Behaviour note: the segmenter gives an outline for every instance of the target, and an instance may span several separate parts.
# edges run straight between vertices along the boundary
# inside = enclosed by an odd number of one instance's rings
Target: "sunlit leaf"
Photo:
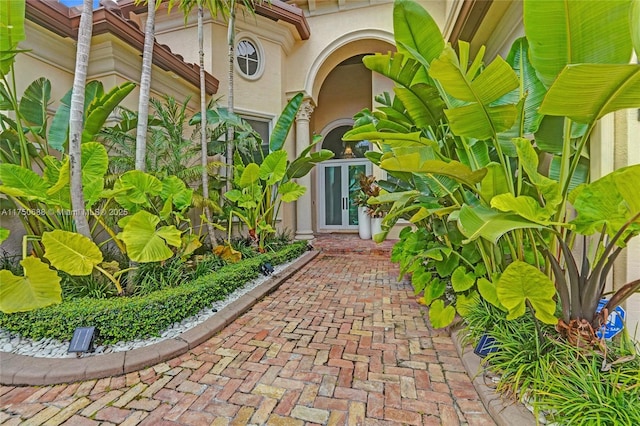
[[[75,275],[82,276],[91,274],[95,266],[99,264],[103,261],[102,253],[95,243],[88,238],[80,234],[72,232],[60,230],[55,230],[50,232],[45,232],[42,237],[42,242],[45,248],[45,257],[51,262],[52,266],[71,275]]]
[[[181,243],[181,232],[173,226],[163,226],[157,229],[155,228],[160,221],[160,218],[145,211],[140,211],[132,216],[125,225],[122,232],[117,235],[126,244],[127,252],[130,258],[137,262],[156,262],[165,260],[169,258],[174,254],[168,246],[180,247]]]
[[[431,303],[429,310],[429,318],[431,325],[435,328],[442,328],[447,326],[451,324],[454,320],[456,311],[454,307],[450,305],[445,307],[443,300],[439,299]]]
[[[295,182],[290,181],[283,184],[278,187],[278,193],[281,194],[283,202],[291,202],[296,200],[302,196],[306,191],[306,187],[302,186]]]
[[[535,1],[529,0],[524,2],[524,21],[525,33],[530,45],[529,57],[541,81],[549,88],[563,68],[568,64],[587,63],[618,64],[628,64],[631,57],[630,16],[630,4],[629,0],[617,1],[577,1],[557,0]],[[583,88],[588,89],[589,83]],[[566,100],[572,100],[567,96]]]
[[[6,314],[29,311],[62,302],[61,294],[60,279],[57,273],[36,257],[30,256],[20,262],[24,271],[24,276],[16,276],[7,270],[0,270],[0,311]]]
[[[557,323],[557,319],[554,315],[556,306],[554,299],[555,293],[555,285],[547,276],[536,268],[522,261],[515,261],[507,267],[496,284],[497,295],[499,300],[508,310],[507,319],[511,320],[524,315],[527,301],[532,305],[536,318],[545,323],[552,324]]]
[[[454,291],[458,292],[462,292],[467,290],[474,285],[476,280],[474,275],[472,272],[468,273],[466,271],[466,267],[460,266],[456,268],[451,276],[451,281]]]

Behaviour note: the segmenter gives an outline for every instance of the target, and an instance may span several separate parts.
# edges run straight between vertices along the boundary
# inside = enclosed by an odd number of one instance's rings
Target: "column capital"
[[[314,109],[314,106],[311,99],[307,98],[308,99],[304,99],[297,114],[296,115],[296,121],[304,120],[309,121],[312,113]]]

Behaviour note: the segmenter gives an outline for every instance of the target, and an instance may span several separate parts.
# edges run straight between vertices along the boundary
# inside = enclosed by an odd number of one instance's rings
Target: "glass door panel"
[[[338,226],[343,225],[343,219],[342,210],[343,206],[342,193],[342,166],[328,166],[324,168],[324,209],[325,225],[331,225]]]
[[[319,171],[319,197],[318,202],[319,228],[327,230],[342,230],[357,229],[358,223],[357,207],[352,200],[359,188],[358,176],[362,173],[371,174],[371,163],[366,159],[328,161],[318,165]]]
[[[348,224],[352,226],[358,226],[358,207],[353,200],[355,196],[360,189],[359,180],[359,176],[362,174],[367,174],[367,164],[351,164],[347,166],[348,170],[348,201]]]

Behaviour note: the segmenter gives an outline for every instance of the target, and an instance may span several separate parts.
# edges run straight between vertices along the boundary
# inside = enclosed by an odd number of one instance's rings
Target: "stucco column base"
[[[302,230],[297,230],[296,233],[294,240],[311,240],[315,238],[314,232],[310,230],[306,231]]]

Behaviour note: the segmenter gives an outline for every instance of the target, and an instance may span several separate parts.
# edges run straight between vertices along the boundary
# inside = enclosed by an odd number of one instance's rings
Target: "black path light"
[[[266,262],[267,263],[263,263],[260,267],[260,272],[265,276],[271,275],[274,271],[274,268],[270,263]]]
[[[474,350],[475,354],[482,358],[484,358],[491,353],[495,352],[499,350],[497,343],[493,337],[487,334],[483,334],[480,339]]]
[[[79,327],[74,330],[73,336],[69,345],[68,353],[75,352],[79,358],[82,353],[91,352],[95,351],[93,346],[95,334],[95,327]]]

